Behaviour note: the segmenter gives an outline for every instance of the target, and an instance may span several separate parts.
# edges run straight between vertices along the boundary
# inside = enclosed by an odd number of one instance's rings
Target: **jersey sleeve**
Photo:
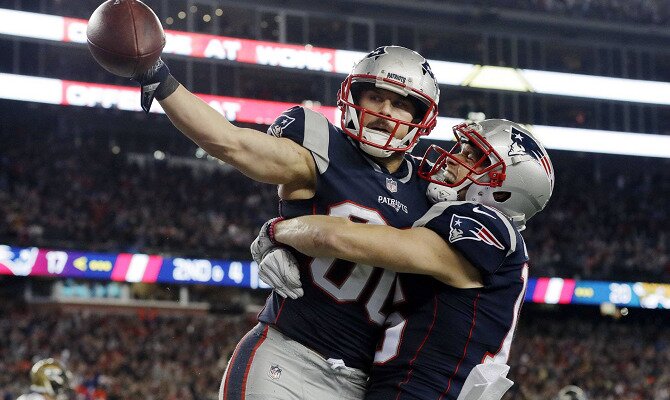
[[[414,226],[423,226],[437,233],[451,246],[459,251],[477,268],[485,274],[492,274],[502,265],[506,257],[510,255],[516,247],[516,233],[510,221],[502,214],[493,208],[474,203],[464,202],[442,202],[434,205]]]
[[[330,123],[322,114],[300,106],[296,106],[287,110],[278,117],[268,129],[267,133],[273,136],[287,138],[306,148],[311,152],[316,164],[319,173],[323,174],[328,167],[329,163]]]

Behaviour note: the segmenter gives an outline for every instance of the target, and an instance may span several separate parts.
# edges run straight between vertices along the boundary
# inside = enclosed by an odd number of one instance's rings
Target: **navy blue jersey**
[[[395,312],[389,316],[389,327],[376,355],[369,389],[366,399],[418,399],[423,400],[456,399],[470,371],[479,363],[506,363],[526,285],[528,258],[523,238],[504,215],[492,208],[469,202],[443,202],[435,205],[415,224],[432,230],[465,256],[482,274],[485,287],[474,289],[457,289],[429,276],[399,274],[399,286],[395,298]]]
[[[357,144],[320,114],[301,107],[295,107],[282,114],[269,129],[269,133],[290,139],[307,148],[313,155],[318,172],[315,197],[308,200],[281,202],[280,213],[286,218],[315,214],[345,217],[357,222],[389,225],[399,228],[408,228],[430,208],[426,195],[427,182],[417,178],[415,161],[407,156],[398,171],[391,174],[362,153]],[[296,252],[299,263],[304,296],[296,300],[287,300],[273,293],[268,299],[259,317],[260,321],[273,324],[286,335],[321,354],[325,358],[342,359],[347,366],[369,371],[378,341],[382,336],[386,313],[395,284],[395,273],[381,269],[334,259],[314,259]]]

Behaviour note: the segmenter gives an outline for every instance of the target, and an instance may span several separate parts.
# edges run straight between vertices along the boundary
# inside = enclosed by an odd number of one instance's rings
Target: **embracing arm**
[[[278,138],[253,129],[237,127],[202,100],[180,85],[176,91],[159,102],[176,128],[192,140],[209,154],[229,164],[251,178],[261,182],[275,184],[289,184],[313,188],[316,180],[316,167],[310,152],[305,148],[286,138]]]
[[[358,263],[382,267],[398,272],[430,275],[447,284],[459,288],[473,288],[483,286],[480,272],[460,253],[443,240],[438,234],[426,228],[420,227],[403,230],[387,226],[357,223],[344,218],[324,216],[304,216],[279,222],[274,225],[274,239],[312,257],[329,257],[338,258]]]

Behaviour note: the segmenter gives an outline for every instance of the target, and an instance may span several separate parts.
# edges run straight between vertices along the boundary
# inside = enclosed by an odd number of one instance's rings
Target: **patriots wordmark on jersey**
[[[371,376],[371,385],[366,396],[367,400],[406,399],[422,400],[457,399],[468,375],[479,364],[506,364],[526,286],[528,257],[523,238],[507,217],[493,208],[470,202],[443,202],[435,205],[415,224],[432,230],[465,256],[482,274],[485,287],[473,289],[460,289],[449,286],[429,276],[400,274],[394,300],[396,312],[390,315],[386,335],[377,352]]]

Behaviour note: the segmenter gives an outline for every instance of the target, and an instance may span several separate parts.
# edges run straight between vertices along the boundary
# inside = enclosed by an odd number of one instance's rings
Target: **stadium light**
[[[111,108],[129,111],[141,111],[138,88],[24,76],[0,73],[0,97],[5,99],[72,106]],[[625,155],[670,158],[670,136],[662,135],[568,128],[536,125],[527,127],[550,149]],[[270,125],[280,113],[296,104],[281,102],[198,94],[197,95],[231,121]],[[451,127],[463,121],[456,118],[438,117],[437,127],[429,137],[430,139],[451,141],[453,137]],[[323,114],[333,123],[339,124],[340,117],[339,110],[335,107],[323,106],[317,103],[312,103],[312,109]],[[159,103],[155,103],[151,112],[163,113]]]
[[[431,60],[430,64],[439,83],[448,85],[520,92],[530,92],[542,94],[651,104],[670,105],[670,83],[533,70]],[[354,63],[362,58],[366,53],[362,52],[286,44],[178,31],[167,30],[164,53],[201,58],[221,59],[244,63],[345,74],[349,73]],[[65,42],[86,44],[86,20],[5,9],[0,9],[0,34]],[[182,11],[178,16],[185,17],[186,13]]]

